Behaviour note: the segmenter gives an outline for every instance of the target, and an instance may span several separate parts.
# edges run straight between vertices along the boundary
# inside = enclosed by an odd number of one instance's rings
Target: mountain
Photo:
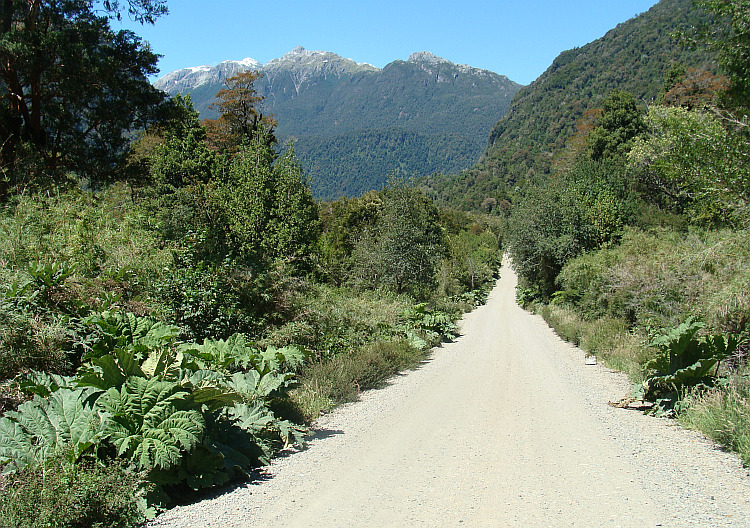
[[[261,106],[264,114],[273,114],[278,121],[277,136],[283,141],[294,139],[297,156],[310,179],[313,191],[319,198],[334,199],[342,195],[350,196],[381,187],[390,171],[405,175],[427,175],[436,172],[456,172],[474,165],[486,147],[486,138],[491,128],[506,111],[513,97],[522,86],[497,73],[451,62],[427,52],[413,53],[406,61],[396,60],[381,69],[324,51],[312,51],[300,47],[263,65],[251,59],[237,62],[227,61],[215,67],[189,68],[170,73],[157,81],[155,86],[169,93],[189,93],[201,117],[215,117],[209,107],[226,78],[245,68],[257,69],[264,75],[254,84],[258,93],[266,98]]]
[[[257,70],[262,68],[262,64],[251,58],[247,58],[241,61],[225,61],[214,67],[206,65],[197,67],[192,67],[179,70],[169,73],[154,83],[154,86],[169,93],[179,93],[185,91],[194,89],[204,85],[210,85],[219,83],[223,83],[225,79],[243,71],[252,70]]]
[[[587,110],[599,107],[601,102],[614,88],[629,91],[645,106],[657,97],[666,73],[675,62],[690,67],[716,71],[715,57],[706,51],[685,48],[673,38],[676,32],[697,26],[708,20],[708,14],[694,6],[693,0],[662,0],[648,11],[617,26],[601,38],[581,47],[562,52],[538,79],[518,92],[505,116],[496,123],[490,134],[487,149],[476,166],[457,175],[428,177],[423,180],[423,187],[434,199],[467,209],[487,209],[509,197],[515,187],[528,179],[549,175],[554,157],[565,145],[565,141],[575,130],[576,123]]]

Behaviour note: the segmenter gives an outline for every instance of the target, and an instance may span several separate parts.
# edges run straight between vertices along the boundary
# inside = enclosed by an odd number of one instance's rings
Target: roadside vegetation
[[[3,36],[22,45],[32,57],[47,38],[88,35],[91,48],[86,60],[120,64],[114,77],[103,76],[101,100],[92,92],[89,105],[66,107],[67,117],[55,113],[65,93],[36,92],[37,84],[26,86],[19,102],[0,116],[3,134],[0,209],[0,526],[126,526],[136,524],[194,491],[242,480],[284,448],[303,448],[308,423],[340,403],[355,400],[362,390],[383,385],[396,372],[417,366],[440,341],[456,337],[458,316],[482,302],[497,275],[502,245],[497,219],[438,208],[407,182],[394,179],[382,191],[329,203],[315,203],[291,145],[279,145],[274,135],[275,121],[258,113],[254,72],[238,74],[217,97],[218,119],[201,123],[188,97],[163,98],[145,81],[156,60],[132,33],[111,33],[108,20],[123,10],[150,23],[166,9],[163,2],[104,3],[104,18],[89,3],[73,2],[63,10],[58,3],[34,2],[39,11],[28,11],[22,1],[3,14],[14,29]],[[65,72],[53,66],[24,71],[31,63],[6,61],[20,78],[37,74],[43,86]],[[119,89],[131,113],[106,121],[107,91]],[[91,134],[77,137],[81,121],[94,123],[90,110],[97,104],[103,105]],[[124,45],[131,54],[113,57],[110,51]],[[54,133],[71,141],[49,143]]]
[[[560,335],[617,369],[627,372],[635,384],[633,393],[621,403],[640,402],[653,414],[673,416],[738,453],[750,465],[748,349],[748,320],[750,312],[750,200],[748,116],[750,84],[745,68],[748,14],[745,2],[725,0],[696,2],[713,15],[715,22],[681,35],[681,39],[718,55],[722,76],[674,64],[667,74],[659,98],[645,109],[629,92],[615,90],[603,101],[601,107],[583,117],[564,148],[555,155],[550,179],[525,187],[513,205],[507,235],[509,249],[521,278],[518,293],[520,302],[540,312]]]

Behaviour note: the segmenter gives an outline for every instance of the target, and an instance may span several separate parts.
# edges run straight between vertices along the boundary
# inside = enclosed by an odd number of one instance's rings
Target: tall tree
[[[20,157],[38,160],[30,177],[55,176],[62,169],[75,170],[88,175],[103,169],[111,169],[127,142],[124,132],[142,124],[164,97],[148,83],[147,75],[156,73],[157,55],[130,30],[112,31],[109,22],[125,12],[142,23],[151,23],[166,10],[164,0],[137,0],[96,2],[92,0],[3,0],[0,5],[0,159],[5,189],[0,186],[0,196],[12,185],[23,182],[20,178],[24,171],[14,170]]]
[[[226,79],[226,88],[218,92],[216,96],[217,102],[210,107],[219,111],[220,115],[217,120],[206,120],[210,140],[220,150],[235,150],[244,141],[261,135],[268,141],[272,143],[276,142],[273,130],[277,123],[273,118],[263,115],[256,106],[265,98],[258,95],[252,84],[262,75],[256,71],[249,70]]]
[[[645,130],[643,118],[637,106],[635,98],[631,93],[620,90],[613,90],[604,102],[602,112],[597,120],[597,127],[593,129],[588,138],[591,159],[597,161],[609,158],[622,156],[627,153],[634,138]]]
[[[354,274],[357,280],[367,287],[385,287],[398,294],[408,293],[421,300],[425,300],[436,285],[436,275],[441,259],[447,251],[438,209],[418,188],[408,186],[404,181],[395,181],[382,191],[382,204],[377,219],[371,229],[365,230],[354,249]]]

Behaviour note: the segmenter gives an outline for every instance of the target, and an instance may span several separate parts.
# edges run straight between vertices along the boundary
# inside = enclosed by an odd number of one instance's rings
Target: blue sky
[[[387,0],[360,2],[356,0],[305,2],[295,0],[235,1],[167,0],[170,14],[157,20],[154,26],[127,25],[151,44],[153,50],[163,56],[159,63],[160,76],[177,69],[251,57],[263,63],[278,57],[298,46],[313,50],[330,51],[359,62],[366,62],[381,68],[394,60],[406,60],[411,52],[429,51],[448,60],[490,70],[507,76],[514,81],[527,85],[537,78],[560,52],[595,40],[620,23],[651,8],[657,0],[494,0],[431,1]]]

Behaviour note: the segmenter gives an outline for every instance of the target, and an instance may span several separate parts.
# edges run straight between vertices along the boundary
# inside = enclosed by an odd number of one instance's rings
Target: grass
[[[739,454],[746,466],[750,466],[750,367],[746,367],[734,373],[726,384],[705,392],[689,395],[683,402],[682,408],[678,415],[680,421],[684,426],[701,431],[714,441]]]
[[[385,341],[381,341],[307,365],[299,374],[299,386],[291,392],[290,396],[295,406],[308,423],[323,413],[328,412],[338,405],[357,400],[361,391],[383,386],[387,379],[401,371],[414,368],[428,356],[428,351],[412,347],[404,338]]]
[[[578,346],[587,353],[594,355],[610,368],[626,373],[634,383],[643,381],[643,364],[648,360],[648,353],[643,344],[645,337],[628,329],[628,325],[625,320],[611,317],[605,317],[594,320],[585,320],[569,307],[557,305],[537,305],[536,310],[541,315],[560,337]]]

